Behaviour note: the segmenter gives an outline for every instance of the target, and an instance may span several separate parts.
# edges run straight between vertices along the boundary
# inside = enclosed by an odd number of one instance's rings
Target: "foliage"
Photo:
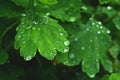
[[[120,7],[120,0],[97,0],[93,2],[90,0],[63,0],[65,1],[57,0],[9,0],[3,1],[5,0],[0,0],[0,80],[31,80],[29,79],[38,80],[120,80],[120,11],[119,13]]]

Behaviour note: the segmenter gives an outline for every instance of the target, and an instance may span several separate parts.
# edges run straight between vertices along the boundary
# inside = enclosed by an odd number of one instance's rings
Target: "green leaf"
[[[113,58],[116,59],[117,59],[118,55],[120,50],[119,51],[120,48],[117,42],[115,42],[113,46],[110,48],[110,52]]]
[[[68,51],[69,49],[68,44],[69,46],[69,42],[66,38],[67,36],[67,32],[62,28],[63,27],[59,25],[57,21],[52,19],[45,15],[43,15],[41,14],[40,16],[37,14],[33,16],[32,14],[26,14],[26,16],[22,18],[21,23],[17,28],[17,34],[15,40],[15,44],[14,44],[16,49],[20,48],[20,52],[21,56],[22,56],[26,59],[24,60],[31,60],[36,54],[37,48],[38,50],[39,51],[41,55],[50,60],[52,60],[57,53],[57,51],[59,51],[63,53]]]
[[[8,55],[5,50],[1,49],[0,50],[0,64],[5,64],[6,63],[8,59]]]
[[[41,2],[45,4],[57,4],[57,0],[38,0]]]
[[[100,0],[98,1],[102,4],[106,4],[110,2],[110,0]]]
[[[62,21],[74,22],[79,19],[80,19],[80,10],[82,7],[82,1],[81,0],[77,1],[79,0],[68,0],[70,1],[66,0],[64,1],[58,0],[58,3],[54,5],[50,6],[46,5],[39,6],[44,10],[42,11],[46,11],[47,10],[49,14],[50,12],[50,15]],[[85,5],[84,8],[86,9]]]
[[[94,77],[97,72],[99,72],[99,70],[100,62],[101,62],[105,70],[110,71],[108,72],[112,72],[113,68],[112,70],[112,63],[109,59],[107,55],[107,51],[110,45],[111,41],[111,40],[108,34],[110,33],[110,31],[104,27],[101,23],[102,22],[98,22],[93,19],[92,19],[90,20],[89,20],[87,24],[82,27],[83,26],[79,26],[82,28],[80,29],[78,29],[78,27],[75,29],[70,29],[67,31],[71,31],[72,37],[70,37],[71,44],[70,47],[70,52],[67,54],[57,54],[56,60],[59,62],[61,62],[66,65],[71,66],[78,65],[81,61],[82,63],[82,70],[87,73],[90,77]]]
[[[28,6],[29,4],[29,0],[10,0],[13,1],[16,5],[21,6],[25,8],[26,8],[30,7]]]
[[[120,17],[120,12],[115,11],[113,8],[114,7],[109,6],[107,7],[103,7],[102,10],[103,13],[107,14],[110,19],[113,18],[112,21],[118,30],[120,30],[120,23],[119,25]]]
[[[120,80],[120,74],[118,73],[112,73],[109,78],[109,80]]]
[[[0,0],[0,17],[15,17],[19,15],[20,15],[20,14],[22,11],[23,10],[12,3],[13,2],[8,1]]]

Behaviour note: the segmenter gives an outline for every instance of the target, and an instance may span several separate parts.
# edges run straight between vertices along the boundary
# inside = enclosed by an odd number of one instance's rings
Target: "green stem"
[[[114,18],[118,16],[119,12],[116,12],[116,13],[112,15],[109,19],[104,22],[104,24],[107,24],[111,22]]]
[[[14,22],[11,26],[10,26],[6,28],[6,29],[2,34],[0,38],[0,48],[2,48],[2,42],[3,38],[7,32],[15,26],[19,21]]]

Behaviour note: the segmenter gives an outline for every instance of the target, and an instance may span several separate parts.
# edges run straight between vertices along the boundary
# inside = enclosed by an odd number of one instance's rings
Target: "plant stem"
[[[2,42],[3,38],[7,32],[11,29],[17,24],[18,24],[19,21],[14,22],[11,26],[10,26],[6,28],[6,29],[2,34],[0,38],[0,48],[2,48]]]

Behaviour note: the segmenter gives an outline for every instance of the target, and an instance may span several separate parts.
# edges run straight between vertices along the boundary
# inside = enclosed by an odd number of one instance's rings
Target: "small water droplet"
[[[34,21],[33,20],[33,24],[38,24],[38,22]]]
[[[110,6],[108,6],[107,9],[110,10],[113,8]]]
[[[36,28],[34,27],[32,27],[32,30],[36,30]]]
[[[31,29],[31,26],[29,26],[25,29]]]
[[[100,34],[102,32],[98,31],[97,34]]]
[[[94,78],[96,76],[93,74],[88,76],[92,77],[90,78]]]
[[[76,41],[78,41],[78,38],[73,39]]]
[[[22,36],[20,35],[16,36],[19,38]]]
[[[80,48],[83,50],[86,48],[84,46]]]
[[[25,16],[27,15],[24,13],[20,15]]]
[[[21,42],[24,44],[25,44],[25,41]]]
[[[110,34],[110,30],[107,30],[107,33]]]
[[[98,24],[101,25],[102,24],[99,20]]]
[[[101,27],[100,25],[100,29],[103,29],[102,25]]]
[[[76,20],[76,18],[74,17],[70,17],[70,21],[72,22],[75,22]]]
[[[95,25],[95,23],[92,23],[92,25]]]
[[[66,40],[68,41],[64,41],[64,45],[67,46],[70,44],[70,41]]]
[[[90,40],[90,42],[93,42],[93,40]]]
[[[28,55],[30,56],[26,56],[24,59],[27,61],[28,61],[32,59],[32,56]]]
[[[87,10],[87,8],[85,5],[83,6],[82,7],[83,10]]]
[[[47,12],[46,15],[49,16],[50,14],[51,13]]]
[[[64,51],[64,53],[67,53],[69,50],[69,48],[65,48]]]
[[[40,28],[38,28],[38,31],[40,31]]]
[[[75,57],[76,56],[72,53],[73,54],[69,54],[69,58],[71,58],[71,59]]]
[[[88,31],[89,31],[89,28],[85,29]]]
[[[62,36],[65,34],[61,33],[59,34]]]

